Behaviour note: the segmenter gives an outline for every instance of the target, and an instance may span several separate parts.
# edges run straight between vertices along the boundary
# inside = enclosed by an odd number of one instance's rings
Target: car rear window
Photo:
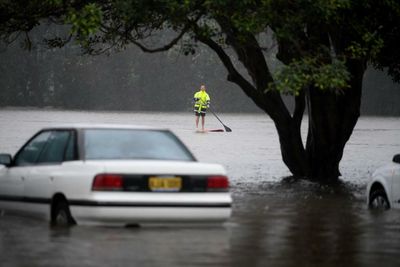
[[[169,131],[159,130],[106,129],[88,129],[84,131],[84,156],[86,160],[127,159],[144,159],[167,160],[195,161],[192,155],[181,141],[173,134]]]

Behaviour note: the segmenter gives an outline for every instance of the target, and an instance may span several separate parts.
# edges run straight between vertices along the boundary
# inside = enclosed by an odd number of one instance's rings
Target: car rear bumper
[[[78,224],[116,224],[120,225],[129,224],[158,223],[173,223],[171,222],[188,223],[198,222],[201,223],[208,223],[223,222],[229,219],[231,215],[231,205],[232,201],[229,193],[186,193],[172,194],[168,193],[146,194],[138,194],[112,193],[100,192],[93,195],[91,199],[87,200],[69,200],[71,214]]]
[[[128,224],[155,223],[159,223],[178,222],[182,223],[189,222],[225,222],[231,215],[231,207],[148,207],[87,207],[71,206],[70,208],[72,216],[78,224],[119,224],[123,225]]]

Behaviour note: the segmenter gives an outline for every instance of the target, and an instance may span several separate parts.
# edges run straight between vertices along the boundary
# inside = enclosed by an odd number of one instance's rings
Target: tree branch
[[[171,48],[180,40],[184,33],[185,32],[182,32],[168,44],[161,47],[155,48],[148,48],[144,45],[137,41],[132,38],[130,41],[137,46],[144,52],[149,53],[155,53],[169,50]]]
[[[261,48],[260,45],[254,35],[249,32],[244,31],[240,31],[227,19],[223,17],[219,17],[217,20],[223,30],[227,36],[227,43],[233,47],[239,59],[247,70],[253,81],[256,90],[263,99],[263,105],[262,109],[266,111],[275,121],[280,120],[290,120],[291,118],[290,114],[279,92],[275,90],[268,90],[269,84],[274,83],[274,81]]]
[[[210,38],[204,36],[198,33],[197,35],[198,40],[205,44],[215,52],[218,56],[224,65],[228,72],[228,80],[235,83],[242,88],[245,93],[251,98],[255,101],[262,98],[262,94],[259,93],[254,86],[241,75],[237,70],[233,64],[230,58],[222,48],[222,47]],[[261,107],[258,103],[255,103]]]
[[[143,44],[139,42],[131,35],[127,35],[128,40],[140,48],[143,52],[150,53],[154,53],[166,51],[170,49],[180,41],[183,36],[188,31],[190,27],[192,22],[189,22],[185,24],[185,25],[177,36],[167,44],[161,47],[155,48],[149,48],[147,47]],[[194,20],[196,21],[198,20],[200,16],[199,16]]]

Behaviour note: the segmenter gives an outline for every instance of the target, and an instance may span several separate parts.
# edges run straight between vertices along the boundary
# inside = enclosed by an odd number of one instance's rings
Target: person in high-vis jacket
[[[199,121],[199,117],[203,118],[202,119],[202,124],[201,122],[202,127],[202,131],[204,131],[205,119],[206,112],[210,105],[210,98],[206,91],[206,89],[205,85],[201,85],[200,90],[194,94],[194,102],[195,102],[194,106],[194,110],[196,118],[196,128],[198,128]]]

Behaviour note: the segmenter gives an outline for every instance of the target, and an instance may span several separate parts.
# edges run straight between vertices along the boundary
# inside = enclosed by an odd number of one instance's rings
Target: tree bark
[[[351,74],[350,88],[343,89],[343,92],[337,93],[330,91],[324,91],[314,88],[310,88],[307,92],[307,96],[309,119],[309,127],[306,147],[308,176],[312,179],[324,182],[335,182],[341,174],[339,170],[339,164],[342,158],[345,145],[352,133],[360,114],[360,109],[362,85],[362,81],[366,66],[364,62],[360,61],[350,61],[347,65],[348,69]]]
[[[278,133],[280,144],[282,158],[284,162],[294,176],[298,178],[302,178],[306,177],[308,172],[307,169],[306,152],[304,147],[302,138],[301,133],[301,124],[305,107],[305,95],[302,91],[299,96],[296,96],[295,101],[295,108],[293,116],[285,119],[286,120],[273,119]]]

